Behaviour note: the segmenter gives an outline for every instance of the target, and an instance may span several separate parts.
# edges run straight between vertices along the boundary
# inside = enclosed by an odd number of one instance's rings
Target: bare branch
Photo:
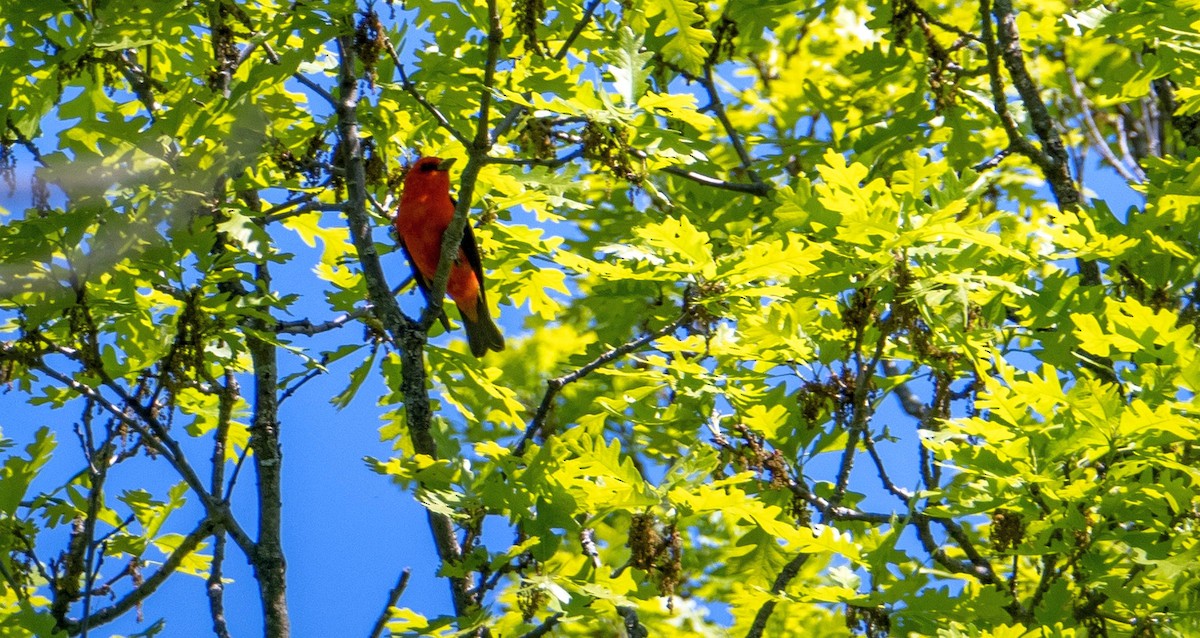
[[[806,553],[802,553],[795,556],[784,566],[772,585],[771,594],[781,594],[785,591],[787,586],[798,574],[810,555]],[[761,606],[756,614],[750,629],[746,634],[747,638],[761,638],[766,628],[767,623],[777,603],[775,599],[770,599]]]
[[[972,166],[972,170],[977,173],[980,173],[998,166],[1002,161],[1014,151],[1014,147],[1010,146],[1000,150],[990,158]]]
[[[741,136],[730,120],[726,111],[725,106],[720,97],[715,81],[711,63],[705,66],[705,76],[699,80],[706,90],[710,101],[708,107],[716,116],[721,123],[732,146],[752,182],[756,184],[762,182],[756,171],[752,169],[753,162],[742,141]]]
[[[14,124],[11,119],[6,118],[7,129],[13,133],[15,141],[23,146],[31,155],[38,164],[45,166],[46,162],[36,145],[21,132]]]
[[[1111,150],[1093,115],[1091,103],[1083,93],[1083,88],[1071,66],[1066,66],[1066,73],[1073,95],[1077,102],[1084,121],[1085,127],[1092,144],[1110,166],[1123,178],[1130,182],[1141,183],[1145,181],[1145,174],[1135,165],[1131,168],[1126,166]]]
[[[729,191],[749,194],[761,197],[771,194],[772,188],[768,182],[756,181],[748,184],[744,183],[730,182],[718,179],[675,166],[666,166],[662,171],[688,179],[703,185]]]
[[[864,444],[872,461],[876,468],[877,473],[884,488],[902,501],[908,503],[913,496],[911,492],[898,486],[892,481],[887,472],[884,463],[875,446],[873,438],[868,431],[863,437]]]
[[[966,31],[954,25],[945,22],[939,19],[922,7],[918,5],[916,1],[907,2],[907,6],[923,20],[940,28],[956,35],[963,40],[978,42],[980,39],[978,35]]]
[[[487,157],[487,163],[492,164],[519,166],[536,166],[550,168],[557,168],[569,163],[583,156],[583,149],[579,148],[564,156],[556,158],[549,158],[545,159],[539,158],[522,159],[514,158],[492,157]]]
[[[856,449],[860,438],[866,435],[867,422],[870,416],[869,392],[872,374],[879,365],[889,336],[886,331],[879,335],[872,358],[868,361],[863,358],[862,341],[864,331],[860,328],[857,332],[854,352],[858,360],[853,397],[853,418],[848,430],[848,438],[843,454],[831,501],[839,504],[847,489]]]
[[[406,589],[411,575],[411,568],[405,567],[402,571],[397,583],[390,591],[384,608],[374,625],[369,638],[379,638],[383,633],[386,628],[387,622],[391,615],[390,610],[395,606]]]
[[[1000,57],[993,30],[990,0],[981,0],[981,11],[983,39],[987,55],[987,63],[994,107],[1008,138],[1010,147],[1028,158],[1040,167],[1044,165],[1048,160],[1023,134],[1008,107],[1001,69]]]
[[[276,223],[293,217],[297,217],[303,215],[313,212],[340,212],[344,207],[340,204],[327,204],[315,200],[307,202],[300,206],[289,211],[285,211],[273,214],[268,214],[261,219],[261,224],[267,224]]]
[[[492,139],[490,135],[490,113],[493,94],[492,90],[495,85],[495,74],[500,45],[503,41],[503,33],[497,4],[497,0],[487,0],[488,16],[487,49],[484,71],[483,90],[481,91],[478,121],[474,145],[476,149],[487,151],[492,147]]]
[[[211,459],[212,466],[210,488],[213,497],[217,499],[223,499],[224,479],[226,460],[228,434],[232,422],[234,409],[238,395],[238,386],[236,377],[231,370],[226,369],[224,376],[224,385],[213,384],[218,400],[218,420],[214,440],[213,453]]]
[[[834,504],[828,500],[813,493],[801,481],[790,481],[789,488],[803,500],[811,505],[828,520],[865,522],[875,524],[889,523],[893,518],[891,514],[868,512],[857,509]]]
[[[392,60],[401,79],[402,88],[424,108],[457,140],[465,147],[471,147],[469,139],[454,127],[440,110],[430,102],[423,94],[419,92],[410,80],[400,59],[390,39],[384,33],[383,42],[386,50]]]
[[[215,536],[213,555],[209,576],[206,583],[214,634],[219,638],[231,638],[225,617],[224,602],[223,562],[225,556],[226,538],[223,531],[218,530]]]
[[[1042,144],[1041,152],[1027,153],[1031,145],[1022,137],[1024,144],[1016,147],[1024,152],[1039,166],[1054,195],[1060,210],[1068,211],[1077,209],[1082,201],[1077,184],[1070,175],[1069,156],[1048,109],[1025,65],[1016,24],[1016,13],[1010,0],[996,0],[998,54],[1003,60],[1015,87],[1030,117],[1033,129]],[[994,59],[997,54],[991,38],[991,24],[986,0],[982,0],[985,40],[988,46],[989,66],[992,72],[993,92],[1000,81],[998,69]],[[1098,286],[1102,283],[1099,265],[1095,261],[1076,258],[1082,284],[1089,286]],[[1096,368],[1097,374],[1111,382],[1115,382],[1115,377],[1102,365]],[[1010,141],[1014,142],[1011,131],[1009,131]]]
[[[562,612],[558,612],[546,618],[542,623],[532,630],[523,635],[521,638],[540,638],[546,635],[556,626],[563,616]]]
[[[400,75],[402,87],[418,104],[432,115],[439,124],[444,128],[458,141],[464,146],[471,147],[471,141],[464,134],[451,124],[446,116],[421,93],[409,78],[402,63],[400,63],[398,57],[394,57],[397,71]],[[394,56],[396,55],[389,42],[385,39],[389,53]]]
[[[601,3],[600,0],[592,0],[585,8],[582,17],[573,28],[571,32],[561,45],[558,51],[554,56],[554,60],[563,60],[568,52],[570,47],[590,22]]]
[[[597,369],[658,339],[677,330],[691,320],[693,312],[690,302],[685,302],[684,308],[677,319],[653,332],[646,334],[607,351],[589,363],[570,373],[547,380],[547,389],[534,416],[514,450],[514,455],[522,456],[528,444],[544,425],[554,400],[563,387],[581,379]]]
[[[130,85],[131,89],[134,94],[147,110],[153,120],[161,107],[153,93],[152,82],[143,67],[137,63],[135,59],[130,59],[128,51],[110,51],[107,57],[110,61],[116,64],[123,76]]]
[[[207,516],[199,524],[196,529],[187,535],[156,572],[114,604],[97,611],[85,619],[86,625],[79,621],[66,621],[63,628],[72,635],[78,634],[89,626],[94,627],[111,622],[139,604],[156,591],[169,576],[199,547],[200,543],[216,529],[217,523]]]
[[[289,321],[278,321],[274,327],[274,332],[278,334],[298,334],[308,336],[312,336],[339,328],[351,322],[359,319],[371,313],[374,307],[368,304],[351,312],[345,313],[333,319],[315,325],[308,319]]]
[[[336,107],[339,101],[327,90],[303,74],[297,72],[292,74],[292,78],[296,80],[308,88],[332,106]],[[260,44],[268,56],[268,60],[275,65],[280,64],[280,59],[269,43],[264,40]],[[252,48],[248,46],[242,53],[242,55],[248,55]],[[239,65],[243,60],[239,59],[238,61]]]

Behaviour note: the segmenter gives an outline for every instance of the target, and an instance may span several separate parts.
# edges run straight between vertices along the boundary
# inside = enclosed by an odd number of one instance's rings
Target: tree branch
[[[387,49],[395,61],[397,71],[400,75],[402,88],[423,108],[433,116],[440,126],[447,130],[451,135],[465,147],[471,147],[471,140],[449,122],[448,118],[419,91],[409,78],[403,65],[396,54],[390,42],[385,39]]]
[[[9,131],[13,133],[15,141],[26,149],[38,164],[46,167],[46,162],[36,145],[29,139],[13,124],[12,120],[6,117],[6,125]]]
[[[693,313],[691,302],[685,300],[684,307],[678,318],[655,331],[629,341],[602,354],[592,361],[570,373],[547,380],[547,389],[532,420],[514,449],[513,454],[518,457],[523,455],[526,447],[544,425],[554,400],[563,387],[581,379],[597,369],[615,360],[639,349],[655,340],[673,332],[691,320]]]
[[[480,96],[480,103],[476,134],[474,144],[476,149],[487,151],[492,147],[492,139],[490,135],[490,115],[497,60],[499,53],[499,48],[503,41],[503,32],[496,0],[487,0],[488,18],[487,46],[484,73],[483,89]]]
[[[1025,64],[1016,25],[1016,13],[1010,0],[995,0],[994,7],[997,19],[996,32],[999,48],[998,52],[1030,117],[1033,129],[1041,142],[1043,153],[1040,163],[1061,210],[1073,210],[1080,204],[1080,195],[1074,181],[1069,174],[1068,155],[1062,140],[1054,126],[1054,122]]]
[[[431,434],[432,416],[428,393],[424,354],[428,326],[418,326],[404,315],[387,285],[371,235],[370,218],[366,210],[367,195],[365,174],[356,116],[358,96],[352,35],[338,37],[340,98],[336,110],[346,172],[349,198],[345,209],[353,243],[362,266],[370,302],[377,317],[399,347],[402,372],[401,390],[404,400],[410,436],[415,452],[437,459],[437,445]],[[445,565],[454,565],[462,559],[452,520],[444,514],[428,510],[427,514],[439,557]],[[468,580],[460,576],[450,576],[450,583],[455,613],[464,617],[473,605]]]
[[[266,636],[283,638],[291,634],[286,594],[286,563],[282,546],[282,450],[279,438],[280,434],[277,353],[274,345],[248,332],[246,340],[251,359],[254,378],[254,413],[249,442],[253,455],[257,475],[259,517],[258,536],[254,553],[250,556],[259,586],[264,607]],[[263,291],[270,290],[270,276],[265,262],[256,266],[256,281]],[[256,331],[266,331],[266,320],[254,318],[249,323]]]
[[[423,95],[416,88],[409,78],[394,46],[387,35],[383,33],[383,41],[385,49],[392,60],[401,79],[401,86],[418,104],[432,115],[439,124],[444,128],[458,141],[465,147],[471,147],[471,141],[460,131],[451,124],[444,114]]]
[[[312,336],[339,328],[351,322],[359,319],[371,313],[374,307],[368,304],[351,312],[345,313],[333,319],[315,325],[308,319],[289,321],[277,321],[273,331],[277,334],[296,334],[308,336]]]
[[[63,627],[69,634],[76,635],[88,627],[94,627],[111,622],[139,604],[156,591],[169,576],[182,564],[183,560],[196,551],[202,541],[217,528],[217,524],[211,517],[205,517],[193,531],[185,537],[157,571],[116,603],[95,612],[86,621],[86,625],[77,621],[67,621]]]
[[[420,320],[420,328],[427,331],[442,315],[446,290],[452,265],[458,254],[467,223],[479,172],[487,162],[492,145],[492,139],[489,135],[491,94],[494,87],[496,63],[502,38],[499,14],[496,0],[488,0],[489,27],[487,57],[484,72],[484,84],[481,89],[480,104],[475,142],[466,144],[469,159],[460,176],[458,198],[454,216],[443,234],[439,261],[437,269],[429,287],[428,303]],[[443,126],[455,134],[447,122]]]
[[[1084,94],[1082,85],[1079,81],[1072,67],[1068,65],[1065,69],[1067,78],[1073,95],[1077,102],[1084,121],[1085,127],[1092,144],[1114,170],[1127,181],[1140,184],[1145,181],[1145,173],[1135,164],[1130,170],[1112,151],[1099,128],[1093,114],[1090,102]]]
[[[379,638],[383,633],[386,628],[387,622],[391,615],[390,610],[395,606],[406,589],[411,575],[411,568],[406,567],[402,571],[397,583],[390,591],[384,608],[374,625],[369,638]]]
[[[706,90],[710,101],[708,108],[712,110],[724,128],[731,145],[738,156],[747,175],[753,183],[760,184],[761,180],[756,171],[752,169],[753,162],[742,141],[739,133],[733,125],[729,118],[716,86],[711,64],[706,64],[704,71],[704,77],[699,79]]]
[[[888,334],[885,330],[880,335],[870,362],[864,360],[862,350],[862,339],[864,330],[860,328],[857,333],[854,351],[858,360],[858,369],[856,373],[853,400],[853,418],[848,430],[848,438],[838,472],[831,501],[836,504],[840,502],[848,488],[850,474],[859,439],[865,435],[867,424],[870,414],[868,397],[872,373],[878,366],[888,339]]]
[[[1037,166],[1042,167],[1049,161],[1021,132],[1017,123],[1009,109],[1001,69],[1000,56],[996,42],[989,0],[981,0],[981,12],[983,39],[987,56],[987,64],[994,107],[1008,138],[1010,147],[1028,158]]]
[[[563,613],[559,612],[548,617],[539,625],[522,636],[520,638],[540,638],[548,634],[559,622],[563,616]]]
[[[885,465],[875,446],[874,440],[869,432],[865,432],[863,438],[864,445],[875,467],[881,483],[886,490],[907,504],[913,496],[911,492],[896,485],[891,479],[886,470]]]
[[[811,554],[801,553],[796,556],[784,566],[772,585],[771,594],[781,594],[785,591],[787,586],[798,574]],[[747,638],[761,638],[766,628],[767,623],[777,604],[776,599],[769,599],[760,607],[749,630],[746,634]]]
[[[207,591],[214,634],[219,638],[231,638],[225,616],[224,601],[224,584],[222,574],[226,543],[225,533],[219,529],[215,535],[212,562],[209,575],[206,581]]]
[[[487,163],[492,164],[518,166],[534,166],[550,168],[557,168],[562,166],[583,156],[584,151],[581,147],[564,156],[555,158],[534,158],[524,159],[500,157],[487,157]]]

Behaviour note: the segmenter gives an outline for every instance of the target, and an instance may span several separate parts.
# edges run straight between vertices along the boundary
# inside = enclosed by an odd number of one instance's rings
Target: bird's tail
[[[505,346],[504,338],[499,329],[491,317],[486,305],[481,299],[477,306],[478,311],[476,317],[473,321],[466,312],[461,313],[471,352],[476,358],[480,358],[490,350],[499,351],[503,350]]]

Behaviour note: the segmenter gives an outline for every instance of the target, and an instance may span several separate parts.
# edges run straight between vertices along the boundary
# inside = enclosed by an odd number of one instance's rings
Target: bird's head
[[[456,160],[455,158],[443,159],[433,156],[420,158],[411,166],[406,175],[405,182],[406,187],[413,183],[418,183],[431,185],[442,184],[449,186],[449,170]]]

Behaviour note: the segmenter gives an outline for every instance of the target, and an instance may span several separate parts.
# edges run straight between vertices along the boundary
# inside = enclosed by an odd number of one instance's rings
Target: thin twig
[[[734,192],[745,193],[761,197],[771,194],[772,188],[769,183],[760,181],[749,183],[742,183],[725,181],[675,166],[668,166],[661,169],[665,172],[685,178],[703,185]]]
[[[772,585],[771,594],[782,594],[788,585],[797,575],[811,554],[801,553],[792,558],[782,569]],[[767,623],[777,604],[776,600],[773,598],[768,600],[761,605],[747,634],[747,638],[760,638],[765,630]]]
[[[260,220],[262,224],[270,224],[279,222],[290,218],[304,215],[313,212],[341,212],[344,205],[335,203],[325,203],[313,200],[289,211],[285,211],[266,215]]]
[[[1093,115],[1091,103],[1083,93],[1083,88],[1071,66],[1066,65],[1066,73],[1072,93],[1078,104],[1084,120],[1085,129],[1092,141],[1092,145],[1118,174],[1127,181],[1141,184],[1145,179],[1145,175],[1136,164],[1133,168],[1137,173],[1130,170],[1111,150]]]
[[[484,72],[483,89],[480,95],[480,103],[476,134],[474,144],[477,149],[484,150],[490,150],[492,144],[490,115],[493,96],[492,89],[495,85],[495,74],[498,57],[504,34],[502,28],[497,4],[497,0],[487,0],[488,16],[487,48]]]
[[[872,461],[876,468],[877,473],[884,488],[902,501],[906,503],[912,498],[913,494],[907,490],[898,486],[892,481],[887,472],[883,461],[876,448],[873,438],[868,431],[863,435],[863,443]]]
[[[1010,146],[999,151],[990,158],[971,167],[974,172],[979,173],[989,170],[997,166],[1015,150]]]
[[[274,327],[274,333],[279,334],[296,334],[308,336],[312,336],[336,329],[361,318],[371,313],[373,307],[369,304],[319,324],[314,324],[308,319],[289,321],[278,321]]]
[[[402,572],[396,584],[390,591],[384,608],[374,625],[369,638],[378,638],[382,635],[387,623],[391,616],[390,610],[394,608],[407,587],[411,574],[411,568],[407,567],[402,570]]]
[[[115,603],[97,611],[87,618],[87,626],[100,626],[119,617],[143,601],[157,590],[162,584],[199,546],[201,542],[211,534],[218,524],[207,516],[199,524],[196,529],[183,538],[177,547],[154,574]],[[85,625],[79,621],[67,620],[61,625],[63,629],[72,635],[81,632]]]
[[[860,327],[856,340],[855,351],[858,362],[858,369],[856,373],[853,400],[853,418],[848,430],[848,438],[837,476],[833,494],[831,500],[839,504],[849,486],[849,479],[858,442],[861,437],[865,435],[869,413],[869,395],[871,376],[878,366],[888,339],[888,332],[880,334],[872,357],[868,363],[863,357],[862,348],[862,336],[865,332]]]
[[[692,319],[693,309],[689,302],[685,302],[684,308],[678,318],[655,331],[629,341],[602,354],[587,364],[570,373],[547,380],[547,389],[534,416],[514,450],[514,455],[522,456],[528,444],[544,425],[555,397],[565,386],[581,379],[597,369],[658,339],[677,330]]]
[[[812,506],[820,513],[825,520],[836,521],[855,521],[876,524],[887,524],[893,520],[893,515],[879,512],[869,512],[858,509],[837,504],[812,492],[803,481],[789,478],[787,484],[790,491],[800,499]]]
[[[583,156],[583,149],[579,148],[564,156],[555,158],[531,158],[527,159],[498,157],[487,157],[487,163],[492,164],[520,166],[533,166],[551,168],[557,168],[562,166]]]
[[[297,72],[292,74],[292,78],[296,80],[311,90],[328,103],[333,106],[337,106],[337,100],[329,91],[301,73]],[[268,42],[262,41],[261,46],[268,55],[268,59],[272,64],[277,65],[281,62],[280,58]],[[242,53],[248,53],[246,50]]]
[[[470,147],[471,141],[449,121],[447,117],[419,91],[409,78],[402,63],[395,57],[396,68],[400,76],[402,88],[423,108],[433,116],[440,126],[444,128],[458,141],[464,146]],[[386,47],[394,57],[395,53],[390,43],[385,39]]]
[[[46,166],[46,162],[36,145],[20,131],[10,119],[6,118],[7,128],[15,135],[15,140],[25,148],[31,155],[37,163]]]
[[[520,637],[522,638],[540,638],[546,635],[556,626],[563,616],[563,612],[558,612],[546,618],[543,622],[533,629]]]
[[[705,66],[705,75],[700,81],[707,91],[710,102],[708,106],[716,116],[724,129],[732,147],[738,156],[751,181],[755,183],[762,182],[756,171],[752,169],[753,162],[742,141],[741,136],[728,117],[725,106],[720,97],[715,81],[711,64]]]
[[[223,502],[228,504],[229,502],[241,470],[248,455],[249,448],[245,446],[242,450],[234,466],[233,470],[230,474],[229,480],[224,492]]]
[[[119,52],[110,52],[109,58],[116,62],[122,74],[130,85],[133,93],[143,103],[152,120],[156,118],[156,114],[161,108],[153,93],[152,81],[147,75],[145,70],[134,60],[129,59],[127,50]]]
[[[554,60],[563,60],[568,52],[570,47],[590,22],[602,2],[599,0],[592,0],[585,8],[584,12],[580,20],[576,23],[571,32],[563,42],[558,51],[554,56]]]
[[[984,584],[995,584],[999,582],[989,568],[984,568],[951,556],[947,552],[944,546],[933,537],[930,527],[932,519],[925,516],[913,516],[913,523],[923,549],[942,567],[953,573],[972,574]]]
[[[944,30],[955,34],[964,40],[978,42],[980,39],[978,35],[964,30],[954,25],[945,22],[937,18],[925,9],[919,5],[914,1],[908,3],[908,7],[910,8],[925,21],[938,27]]]
[[[310,381],[325,373],[325,369],[315,368],[304,375],[299,381],[287,388],[280,394],[279,403],[281,404],[292,396],[304,385]]]
[[[242,550],[249,555],[255,551],[256,545],[230,512],[225,501],[215,498],[207,489],[186,457],[180,445],[157,418],[153,409],[136,401],[101,369],[93,371],[101,378],[102,384],[116,393],[137,418],[105,398],[96,388],[79,382],[39,362],[32,367],[44,373],[82,396],[96,400],[97,404],[119,421],[128,425],[136,431],[144,441],[168,462],[201,500],[210,516],[217,518]]]

